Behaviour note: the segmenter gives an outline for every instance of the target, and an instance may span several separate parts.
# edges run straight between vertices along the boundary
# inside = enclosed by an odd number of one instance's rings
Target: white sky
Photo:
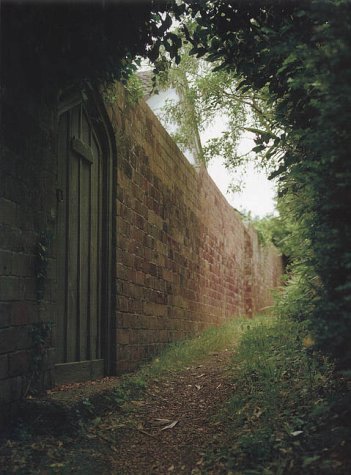
[[[275,190],[274,183],[268,180],[264,172],[256,169],[254,165],[254,160],[234,173],[227,169],[224,164],[224,159],[215,157],[208,165],[208,172],[229,203],[235,208],[242,212],[246,212],[250,211],[253,217],[257,216],[261,217],[275,212],[275,206],[274,202]],[[147,99],[147,102],[154,112],[159,115],[166,99],[175,99],[175,91],[169,90]],[[223,128],[223,118],[218,117],[205,131],[200,133],[202,144],[204,145],[208,139],[220,135]],[[240,143],[239,149],[239,153],[248,153],[254,146],[253,135],[247,133]],[[243,185],[241,192],[232,192],[228,190],[229,186],[238,182],[239,178]],[[171,124],[167,124],[166,128],[170,133],[174,128]],[[192,164],[194,160],[186,153],[188,159]]]
[[[275,184],[268,179],[265,172],[256,168],[255,163],[253,158],[247,165],[241,167],[234,173],[229,170],[225,167],[223,158],[216,157],[210,161],[208,168],[208,172],[229,203],[241,212],[251,212],[252,216],[262,217],[275,212],[275,204],[274,200],[275,194]],[[223,128],[222,123],[224,121],[219,118],[210,125],[212,126],[200,134],[203,145],[210,138],[220,135]],[[238,153],[243,154],[248,153],[255,145],[253,138],[253,134],[246,133],[240,143]],[[242,192],[231,192],[229,188],[231,184],[235,185],[238,181],[242,182]]]
[[[240,192],[230,192],[228,189],[231,183],[235,181],[235,176],[231,176],[230,172],[226,168],[221,159],[215,157],[208,167],[208,172],[229,203],[235,208],[242,212],[246,212],[250,211],[253,217],[256,216],[262,217],[268,214],[273,214],[275,211],[274,198],[275,192],[273,184],[267,178],[263,172],[255,170],[253,163],[249,163],[242,171],[242,178],[244,189]]]

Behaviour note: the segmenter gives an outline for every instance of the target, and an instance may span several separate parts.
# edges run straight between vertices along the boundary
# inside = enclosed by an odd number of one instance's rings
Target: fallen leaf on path
[[[171,423],[172,421],[168,419],[158,418],[154,419],[151,423],[153,425],[162,425]]]
[[[163,430],[174,428],[179,422],[180,421],[176,420],[174,421],[170,424],[162,428],[161,431],[165,431]]]
[[[298,436],[304,432],[300,430],[292,432],[291,431],[291,435],[294,437]]]
[[[205,376],[205,373],[203,373],[199,375],[198,374],[197,378],[201,378],[201,377]]]
[[[199,385],[195,385],[195,386],[199,391],[201,388],[201,386]]]

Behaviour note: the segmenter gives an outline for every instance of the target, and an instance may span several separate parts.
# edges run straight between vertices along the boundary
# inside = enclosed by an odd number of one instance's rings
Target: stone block
[[[131,330],[122,328],[117,330],[117,343],[123,345],[129,344],[130,342],[130,338]]]
[[[12,201],[8,200],[4,198],[0,198],[0,212],[1,220],[2,224],[4,224],[12,226],[16,226],[17,222],[16,217],[16,210],[17,204]]]
[[[12,274],[13,262],[13,258],[15,254],[9,251],[4,251],[0,250],[0,276],[7,276]]]
[[[0,413],[1,413],[3,406],[3,404],[7,403],[11,401],[11,381],[10,379],[6,379],[4,380],[0,380]]]
[[[10,376],[16,376],[23,375],[27,373],[30,367],[31,355],[30,351],[24,350],[8,354],[8,370]]]
[[[5,327],[9,326],[10,322],[11,312],[11,304],[7,302],[0,302],[0,329]]]
[[[22,349],[27,349],[31,347],[32,342],[29,330],[29,327],[25,326],[26,327],[11,327],[5,328],[0,330],[0,354],[3,354],[11,352]]]
[[[30,302],[20,301],[18,302],[13,302],[11,305],[11,325],[16,326],[21,326],[26,325],[32,323],[36,320],[37,307],[35,303]]]
[[[0,380],[3,379],[7,378],[9,374],[8,367],[8,355],[1,355],[0,358]]]
[[[24,298],[24,282],[22,278],[15,277],[11,276],[4,276],[0,278],[0,299],[5,301],[20,300]]]

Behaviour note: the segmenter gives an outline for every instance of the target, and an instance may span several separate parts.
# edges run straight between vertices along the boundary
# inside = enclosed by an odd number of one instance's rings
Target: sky
[[[268,214],[275,214],[275,183],[267,179],[266,172],[259,170],[255,166],[254,158],[246,165],[238,169],[236,173],[232,172],[225,167],[224,158],[218,157],[214,157],[210,162],[208,166],[208,173],[231,205],[235,208],[244,213],[251,212],[252,217],[263,217]],[[205,144],[208,139],[219,135],[223,129],[222,122],[219,117],[215,122],[211,124],[211,130],[206,130],[200,133],[202,143]],[[245,137],[241,139],[238,151],[241,154],[248,153],[255,145],[253,138],[253,134],[246,133]],[[235,185],[238,181],[242,182],[242,192],[231,192],[229,188],[231,184]]]
[[[275,187],[273,182],[269,180],[263,171],[255,169],[254,160],[238,170],[235,174],[226,168],[224,163],[224,159],[219,157],[214,157],[210,162],[207,169],[209,174],[228,201],[232,206],[241,212],[245,213],[250,212],[253,217],[262,217],[268,214],[273,214],[275,210],[274,198],[275,194]],[[176,99],[176,94],[174,90],[169,89],[151,97],[147,102],[153,111],[159,116],[166,99]],[[225,118],[218,117],[207,129],[200,133],[202,143],[204,146],[207,140],[220,135],[223,128],[223,122]],[[242,139],[239,146],[239,153],[248,153],[254,146],[253,135],[248,133]],[[238,183],[238,178],[243,183],[242,191],[233,193],[229,189],[230,185]],[[170,134],[176,128],[171,124],[163,124]],[[189,154],[185,153],[191,164],[195,162]]]
[[[267,178],[263,172],[255,170],[253,163],[246,165],[245,169],[241,170],[244,189],[240,192],[231,193],[228,189],[230,185],[235,179],[226,168],[222,159],[216,158],[208,165],[208,172],[229,203],[235,208],[244,213],[251,212],[252,217],[263,217],[268,214],[275,214],[274,198],[275,194],[274,186]]]

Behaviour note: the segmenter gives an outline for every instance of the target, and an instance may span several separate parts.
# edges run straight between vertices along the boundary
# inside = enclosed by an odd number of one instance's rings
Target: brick
[[[13,202],[4,198],[0,198],[0,210],[1,222],[4,224],[13,226],[16,225],[16,211],[17,205]]]
[[[26,349],[30,347],[32,343],[30,333],[28,327],[8,327],[0,330],[0,354],[8,353],[14,351],[21,349]]]
[[[2,409],[2,404],[6,403],[11,401],[11,381],[10,379],[6,379],[4,380],[0,380],[0,412]]]
[[[0,277],[0,299],[9,301],[14,300],[20,300],[24,298],[24,294],[25,290],[24,280],[20,278],[9,276]]]
[[[9,303],[0,302],[0,329],[6,327],[7,325],[8,327],[10,323],[11,311],[11,304]]]
[[[7,251],[0,251],[0,275],[3,276],[7,276],[12,274],[13,261],[13,257],[17,254]]]
[[[130,337],[131,331],[128,329],[119,329],[117,332],[117,343],[122,345],[129,344],[130,342]]]
[[[9,373],[8,368],[8,356],[6,355],[0,355],[0,380],[5,378],[8,377]]]
[[[253,309],[271,299],[266,289],[279,283],[280,269],[275,257],[270,260],[259,248],[254,231],[244,227],[238,215],[226,201],[203,168],[195,169],[190,165],[166,132],[144,104],[122,113],[120,107],[113,107],[112,116],[116,123],[126,123],[125,132],[129,148],[118,160],[117,191],[117,270],[118,288],[117,303],[118,308],[116,325],[123,330],[118,337],[121,344],[118,354],[117,369],[127,370],[152,353],[161,349],[166,342],[188,336],[210,325],[219,323],[236,314],[251,313]],[[123,89],[119,88],[121,105],[123,102]]]
[[[23,378],[19,376],[15,376],[17,377],[14,377],[9,380],[11,383],[11,400],[13,401],[17,401],[21,399],[23,393],[24,387],[23,382],[24,384]]]
[[[29,302],[19,301],[21,302],[15,302],[11,304],[11,325],[17,326],[18,325],[22,325],[22,326],[27,324],[32,323],[36,320],[36,315],[38,311],[36,304]]]
[[[30,367],[31,355],[30,351],[23,350],[13,353],[8,354],[8,370],[10,376],[15,376],[22,375],[26,373]]]

